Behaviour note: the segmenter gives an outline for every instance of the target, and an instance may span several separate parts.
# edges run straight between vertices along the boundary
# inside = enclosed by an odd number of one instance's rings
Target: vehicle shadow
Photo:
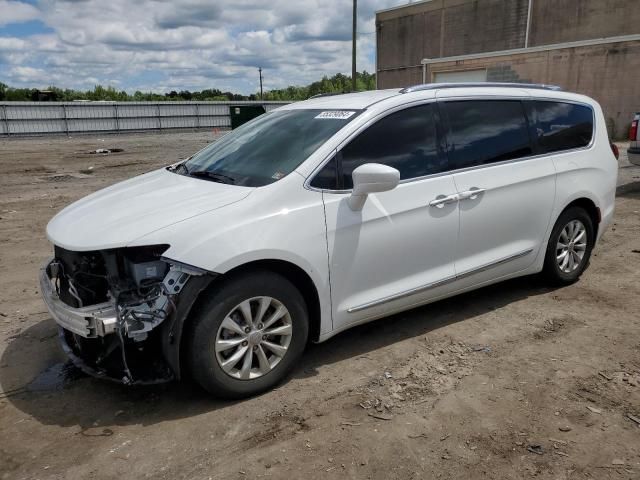
[[[489,311],[499,309],[511,303],[535,296],[548,293],[554,290],[545,285],[537,276],[527,276],[496,284],[387,317],[352,328],[323,343],[308,346],[300,368],[294,372],[293,377],[315,376],[317,367],[356,357],[410,338],[419,337],[452,324],[469,321]]]
[[[616,192],[616,196],[618,197],[637,196],[640,192],[640,181],[636,181],[617,187]]]
[[[215,399],[190,382],[176,382],[164,385],[140,387],[129,387],[85,376],[74,369],[65,367],[65,359],[57,343],[56,327],[52,319],[47,318],[11,338],[0,360],[0,383],[4,398],[21,411],[45,425],[79,426],[83,435],[100,436],[111,434],[110,426],[136,424],[148,425],[175,419],[185,418],[224,408],[239,403]],[[310,345],[291,377],[301,379],[316,375],[319,367],[356,357],[403,340],[423,335],[451,324],[472,320],[478,315],[526,298],[550,292],[536,277],[524,277],[484,288],[357,327],[342,333],[322,344]],[[287,389],[287,380],[279,389]]]

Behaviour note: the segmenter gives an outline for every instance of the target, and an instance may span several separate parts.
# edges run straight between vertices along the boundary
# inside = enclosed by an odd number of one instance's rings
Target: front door
[[[439,138],[434,104],[426,104],[393,112],[372,125],[341,149],[333,165],[337,168],[338,192],[325,190],[323,194],[326,218],[334,329],[342,329],[349,325],[388,314],[426,301],[447,291],[455,277],[454,258],[458,232],[458,207],[456,202],[442,201],[444,197],[455,196],[455,186],[452,175],[446,173],[447,163]],[[352,211],[347,202],[352,186],[351,172],[364,163],[380,163],[399,169],[402,181],[394,190],[369,195],[361,211]]]
[[[456,203],[444,204],[440,207],[430,207],[429,203],[437,197],[455,192],[455,185],[450,174],[436,178],[403,184],[392,191],[370,195],[361,211],[353,212],[347,204],[348,195],[324,193],[334,325],[334,330],[368,318],[383,316],[404,306],[416,304],[443,293],[455,275],[454,264],[455,247],[458,234],[458,209]]]

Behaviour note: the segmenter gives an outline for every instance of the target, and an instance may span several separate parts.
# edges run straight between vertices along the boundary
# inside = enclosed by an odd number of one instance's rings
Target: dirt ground
[[[640,167],[632,167],[622,158],[615,224],[597,247],[590,267],[579,283],[563,289],[548,289],[534,278],[517,279],[356,328],[323,344],[310,346],[291,378],[274,391],[246,401],[224,402],[209,397],[197,387],[183,383],[151,388],[128,388],[83,376],[67,365],[57,342],[56,329],[38,294],[37,268],[52,252],[43,232],[48,219],[63,206],[97,189],[188,155],[214,139],[210,132],[176,134],[0,140],[0,479],[119,479],[126,478],[251,479],[255,478],[318,479],[348,478],[387,479],[435,478],[512,479],[640,479]],[[121,148],[125,151],[104,156],[86,153],[97,148]]]

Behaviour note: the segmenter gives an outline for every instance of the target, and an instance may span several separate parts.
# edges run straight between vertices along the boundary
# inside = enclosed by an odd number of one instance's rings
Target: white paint
[[[363,206],[366,201],[369,194],[383,192],[392,190],[398,185],[400,178],[400,172],[396,169],[386,165],[371,163],[369,164],[364,164],[358,167],[352,172],[353,186],[351,196],[349,199],[349,205],[352,210],[357,211],[362,210]]]
[[[316,151],[292,173],[274,183],[260,188],[236,187],[173,174],[163,169],[125,181],[93,194],[62,210],[47,226],[48,237],[54,243],[75,251],[169,243],[166,257],[221,274],[252,261],[265,259],[282,260],[298,266],[308,274],[317,289],[321,307],[320,341],[351,326],[498,281],[541,271],[551,227],[563,209],[577,198],[591,198],[603,215],[597,234],[603,235],[613,216],[618,163],[611,153],[602,109],[592,98],[559,91],[491,86],[427,90],[403,94],[393,90],[324,97],[280,107],[284,109],[366,109]],[[404,181],[385,192],[369,191],[360,211],[351,209],[348,202],[354,192],[321,192],[308,187],[307,183],[326,160],[358,134],[385,115],[414,105],[461,97],[468,98],[544,98],[581,102],[592,106],[595,113],[594,143],[588,148]],[[439,207],[430,203],[445,195],[454,200]],[[467,192],[476,187],[486,191],[474,196]],[[366,308],[357,308],[381,300],[385,302]],[[365,172],[369,178],[385,171]]]
[[[243,199],[251,194],[254,189],[204,181],[170,172],[163,168],[125,181],[98,191],[65,208],[50,221],[47,227],[47,235],[52,242],[68,250],[80,251],[115,248],[129,244],[139,237],[161,227],[199,216]]]

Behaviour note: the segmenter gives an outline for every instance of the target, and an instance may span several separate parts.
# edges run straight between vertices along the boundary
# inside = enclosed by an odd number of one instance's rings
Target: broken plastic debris
[[[99,148],[94,150],[88,152],[88,153],[93,154],[106,154],[122,152],[125,151],[121,148],[108,148],[110,149],[103,148]]]
[[[476,345],[478,346],[473,346],[472,349],[475,352],[481,352],[490,353],[491,351],[491,347],[486,345]]]
[[[538,444],[532,444],[528,446],[527,445],[527,450],[530,452],[540,455],[544,455],[544,449],[542,445]]]

